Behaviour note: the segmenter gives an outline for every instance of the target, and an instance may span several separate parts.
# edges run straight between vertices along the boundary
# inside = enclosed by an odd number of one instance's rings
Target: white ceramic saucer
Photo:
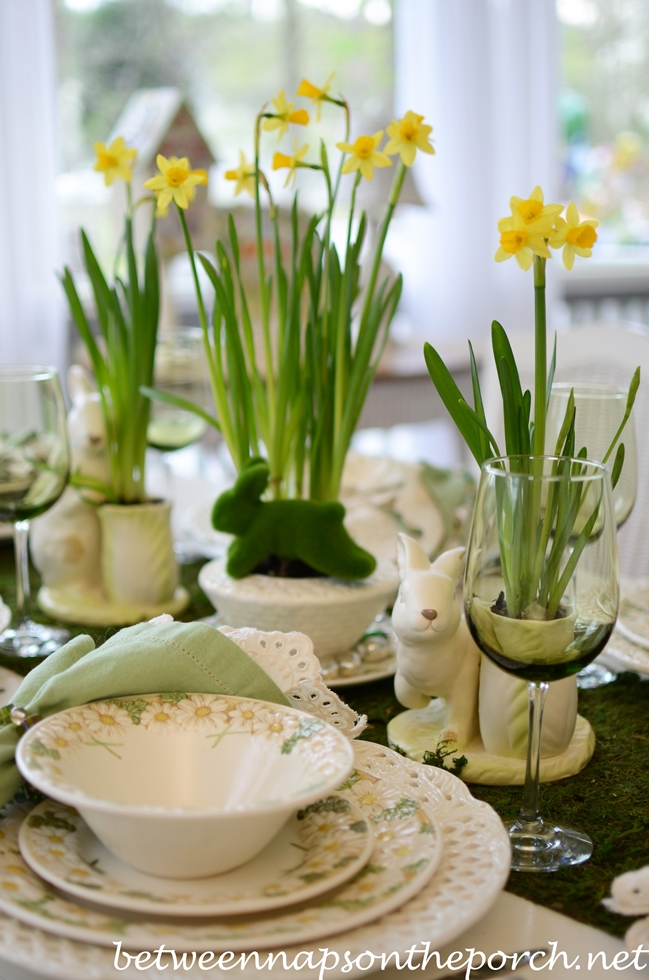
[[[0,910],[24,923],[63,937],[112,948],[115,941],[122,940],[125,949],[144,950],[157,948],[161,942],[177,952],[218,950],[245,951],[295,943],[300,945],[355,928],[387,914],[417,894],[432,877],[442,857],[443,841],[439,825],[428,806],[416,799],[416,786],[411,778],[378,777],[358,767],[336,794],[358,805],[374,830],[374,846],[369,862],[352,879],[333,891],[291,908],[249,915],[211,917],[203,921],[121,915],[59,894],[31,870],[22,857],[18,845],[19,830],[27,811],[22,807],[6,807],[1,811],[3,837],[0,841]],[[328,814],[316,815],[325,822]],[[388,751],[378,747],[385,756]]]
[[[343,883],[362,869],[372,853],[374,838],[371,826],[355,802],[333,794],[293,816],[276,837],[253,859],[233,871],[205,879],[166,879],[145,874],[127,865],[104,847],[74,809],[47,799],[30,813],[21,826],[19,842],[22,857],[39,876],[67,894],[111,908],[156,915],[187,916],[208,916],[263,912],[310,899]]]

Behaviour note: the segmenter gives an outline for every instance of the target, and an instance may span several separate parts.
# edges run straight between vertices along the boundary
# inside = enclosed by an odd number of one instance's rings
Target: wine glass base
[[[593,662],[577,673],[577,687],[581,690],[595,689],[613,682],[617,679],[617,675],[602,664]]]
[[[508,827],[512,851],[512,870],[526,872],[551,872],[567,866],[583,863],[591,857],[593,850],[593,843],[588,835],[575,829],[558,825],[548,825],[539,820],[531,824],[517,821]]]
[[[0,653],[6,656],[23,658],[44,657],[53,653],[70,640],[70,634],[68,630],[60,628],[46,626],[31,620],[26,620],[16,629],[7,629],[0,636]]]

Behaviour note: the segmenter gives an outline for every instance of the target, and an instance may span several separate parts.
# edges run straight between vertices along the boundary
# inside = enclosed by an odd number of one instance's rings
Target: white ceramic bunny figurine
[[[398,700],[407,708],[421,709],[428,705],[431,697],[442,697],[446,704],[446,728],[436,736],[437,741],[453,740],[460,749],[466,749],[479,734],[485,750],[492,755],[523,759],[526,753],[528,714],[527,684],[497,668],[479,651],[470,634],[454,592],[463,566],[464,548],[458,548],[443,554],[432,563],[416,541],[400,533],[397,547],[401,584],[391,619],[398,639],[395,690]],[[564,753],[571,742],[577,718],[577,679],[570,677],[551,684],[546,698],[541,753],[544,758]]]
[[[462,571],[464,548],[457,548],[444,553],[432,564],[417,542],[405,534],[398,534],[397,550],[401,584],[392,615],[392,623],[398,638],[395,694],[404,707],[425,708],[433,696],[445,698],[448,729],[439,737],[452,739],[460,748],[469,745],[478,734],[478,688],[480,664],[480,653],[471,637],[455,596],[455,589]]]
[[[30,542],[32,558],[46,587],[72,589],[76,592],[103,593],[100,560],[100,527],[95,508],[84,500],[75,488],[67,487],[59,501],[46,513],[31,523]],[[67,378],[72,407],[68,416],[68,428],[71,457],[71,471],[106,482],[110,479],[106,442],[106,436],[99,393],[91,375],[82,366],[74,365],[69,368]],[[87,499],[101,500],[100,494],[84,490]]]

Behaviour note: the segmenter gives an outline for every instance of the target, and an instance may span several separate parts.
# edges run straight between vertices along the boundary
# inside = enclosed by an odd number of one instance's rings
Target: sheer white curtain
[[[556,168],[555,106],[557,29],[554,0],[397,0],[395,23],[396,67],[396,110],[400,114],[409,108],[424,115],[433,128],[436,157],[420,157],[413,172],[423,197],[431,204],[428,210],[411,208],[398,220],[390,248],[405,276],[405,306],[418,333],[432,339],[451,335],[460,338],[486,336],[492,319],[500,319],[506,328],[526,328],[533,323],[532,273],[523,274],[513,259],[501,265],[492,260],[498,245],[497,219],[509,213],[510,195],[526,196],[539,183],[549,200],[553,200]]]
[[[61,288],[55,274],[60,265],[55,190],[56,167],[55,64],[55,36],[51,0],[0,0],[0,363],[48,363],[63,367],[65,356],[65,311]]]

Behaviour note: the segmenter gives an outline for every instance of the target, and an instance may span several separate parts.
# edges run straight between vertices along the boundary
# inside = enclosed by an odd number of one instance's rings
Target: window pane
[[[564,196],[573,198],[583,212],[601,221],[600,242],[616,245],[649,245],[649,4],[644,0],[556,0],[563,40],[561,112],[564,168]]]

